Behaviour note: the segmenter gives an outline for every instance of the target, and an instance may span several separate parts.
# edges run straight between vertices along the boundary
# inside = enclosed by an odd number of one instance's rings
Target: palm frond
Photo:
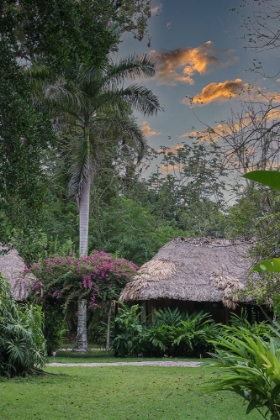
[[[158,112],[163,110],[156,95],[149,89],[145,87],[136,84],[128,86],[127,88],[118,90],[120,96],[124,99],[129,103],[131,107],[147,116],[156,115]]]
[[[155,76],[155,64],[152,58],[148,57],[145,53],[141,56],[133,55],[126,58],[120,59],[118,63],[109,63],[104,84],[105,87],[115,87],[124,82],[127,78],[136,79],[144,77],[145,78],[149,78]]]
[[[54,103],[59,103],[64,110],[69,108],[69,105],[79,109],[81,106],[84,94],[83,92],[76,88],[74,89],[69,88],[63,80],[58,80],[55,84],[49,85],[44,88],[44,95],[46,99]]]
[[[139,163],[143,158],[147,150],[148,145],[145,137],[142,130],[139,127],[134,120],[130,119],[127,119],[123,121],[123,129],[124,133],[123,140],[123,145],[129,146],[130,147],[137,152],[137,163]]]

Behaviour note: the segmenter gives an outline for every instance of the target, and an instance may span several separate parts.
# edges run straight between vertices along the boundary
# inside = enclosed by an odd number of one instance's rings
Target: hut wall
[[[159,299],[157,300],[153,300],[138,302],[135,303],[141,304],[142,312],[142,319],[147,321],[150,324],[154,322],[156,318],[156,311],[161,310],[168,307],[173,310],[177,308],[183,313],[187,312],[190,314],[201,311],[210,313],[214,320],[216,322],[228,325],[229,323],[231,313],[234,313],[240,316],[244,313],[245,317],[250,323],[265,321],[266,318],[263,312],[264,311],[272,320],[274,314],[266,308],[261,309],[259,305],[246,304],[242,303],[238,304],[235,310],[232,310],[225,307],[222,302],[204,302],[184,301],[168,299]]]
[[[160,299],[156,300],[143,301],[141,302],[142,310],[142,314],[144,314],[149,323],[153,322],[155,318],[155,312],[161,309],[168,308],[168,307],[173,310],[177,308],[183,313],[187,312],[190,314],[201,311],[210,313],[215,321],[215,322],[219,322],[224,324],[228,324],[229,316],[229,309],[224,307],[223,302],[204,302],[184,301],[169,299]]]

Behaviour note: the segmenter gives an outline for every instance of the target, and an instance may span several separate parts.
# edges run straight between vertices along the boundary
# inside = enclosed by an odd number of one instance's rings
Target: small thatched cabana
[[[155,310],[165,307],[177,308],[190,312],[203,310],[212,313],[215,320],[227,323],[230,310],[243,306],[236,294],[244,289],[251,263],[248,251],[252,243],[245,241],[240,241],[206,238],[191,238],[177,237],[160,249],[154,258],[142,266],[132,281],[127,284],[120,296],[120,300],[126,302],[137,302],[142,304],[144,315],[152,314]],[[243,302],[249,299],[244,297]]]
[[[0,272],[5,279],[10,283],[12,293],[17,301],[22,301],[26,300],[30,286],[36,281],[36,277],[31,274],[23,275],[25,266],[23,259],[18,254],[17,250],[13,249],[8,250],[5,248],[0,247]]]

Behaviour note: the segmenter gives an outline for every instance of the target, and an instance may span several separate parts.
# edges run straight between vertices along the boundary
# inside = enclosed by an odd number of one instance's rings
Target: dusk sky
[[[244,21],[241,15],[247,10],[239,9],[240,0],[154,0],[149,27],[149,32],[151,36],[151,47],[147,47],[147,41],[138,42],[130,35],[125,38],[120,48],[118,56],[126,56],[133,53],[141,54],[145,52],[155,58],[157,73],[155,78],[143,81],[158,96],[165,111],[152,118],[146,118],[138,115],[138,121],[147,137],[150,146],[158,150],[161,145],[171,147],[186,141],[186,136],[196,130],[202,130],[206,128],[203,123],[215,128],[221,120],[225,120],[230,117],[231,108],[237,112],[240,106],[240,100],[248,100],[248,87],[251,83],[251,94],[258,91],[264,92],[274,97],[276,102],[280,102],[277,92],[277,85],[270,80],[248,70],[252,65],[255,58],[259,58],[256,54],[244,49],[245,42],[242,38],[243,33],[241,27]],[[262,55],[262,59],[272,64],[277,53],[273,51]],[[236,7],[242,14],[229,10]],[[194,99],[191,107],[189,97]]]

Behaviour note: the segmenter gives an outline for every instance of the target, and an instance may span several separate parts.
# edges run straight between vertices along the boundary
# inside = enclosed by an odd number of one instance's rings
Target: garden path
[[[88,367],[121,366],[152,366],[175,367],[197,367],[202,363],[198,362],[185,362],[179,361],[181,362],[169,361],[146,361],[142,362],[123,362],[101,363],[57,363],[55,362],[47,364],[48,367]]]

